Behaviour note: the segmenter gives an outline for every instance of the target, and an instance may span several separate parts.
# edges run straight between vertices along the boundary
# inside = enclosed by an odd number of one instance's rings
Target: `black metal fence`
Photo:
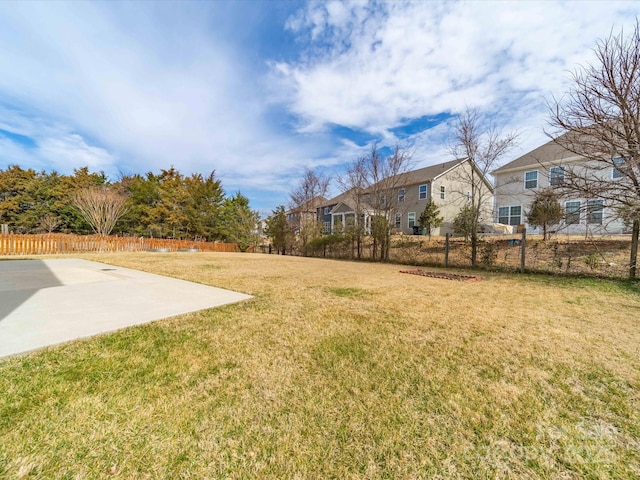
[[[476,267],[481,269],[511,271],[522,271],[618,278],[628,277],[631,240],[630,235],[608,236],[555,236],[545,241],[540,235],[531,236],[524,233],[500,236],[480,236],[477,248]],[[408,265],[422,266],[467,268],[471,266],[471,244],[462,237],[432,237],[413,235],[393,236],[389,256],[390,261]],[[322,242],[317,242],[312,248],[293,250],[294,254],[333,258],[371,260],[373,251],[371,239],[363,238],[359,256],[356,242],[352,238],[335,238]]]

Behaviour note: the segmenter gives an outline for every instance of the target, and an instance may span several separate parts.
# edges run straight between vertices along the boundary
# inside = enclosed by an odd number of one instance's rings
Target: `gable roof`
[[[441,176],[467,161],[467,158],[462,158],[406,172],[399,174],[393,183],[395,184],[395,188],[403,188],[408,186],[432,182]],[[330,206],[342,203],[352,206],[353,200],[352,189],[351,189],[326,201],[322,206]],[[494,188],[489,181],[485,178],[484,180],[492,192]],[[364,189],[363,193],[367,193],[367,191],[373,191],[373,185]],[[479,173],[479,171],[473,162],[473,166]]]
[[[446,162],[399,174],[396,184],[398,187],[422,183],[432,181],[444,174],[459,164],[463,163],[467,159],[458,159]]]
[[[306,212],[313,212],[319,207],[326,204],[327,200],[324,196],[317,196],[312,199],[306,206]],[[301,205],[296,207],[290,208],[286,213],[288,214],[301,213],[305,211],[305,205]]]
[[[317,207],[320,207],[334,206],[340,203],[344,203],[348,202],[351,197],[351,191],[354,189],[351,189],[338,195],[332,198],[327,200],[322,204]]]
[[[575,158],[576,154],[563,147],[555,139],[550,141],[504,165],[491,172],[494,175],[513,170],[542,164],[562,161]],[[563,134],[560,139],[568,134]]]

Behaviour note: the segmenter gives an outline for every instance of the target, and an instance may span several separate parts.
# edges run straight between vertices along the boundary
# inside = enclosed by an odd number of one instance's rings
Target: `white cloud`
[[[61,138],[59,143],[69,146],[69,138],[93,138],[99,146],[85,144],[84,152],[107,144],[112,156],[99,155],[101,165],[108,160],[128,162],[126,156],[134,158],[136,170],[166,168],[173,163],[185,172],[219,169],[224,161],[223,170],[248,173],[261,169],[265,163],[255,161],[261,156],[251,147],[280,148],[287,139],[279,138],[261,120],[265,106],[257,82],[253,82],[247,69],[248,59],[238,57],[209,29],[206,18],[201,18],[187,5],[187,14],[176,8],[136,8],[142,4],[117,4],[117,11],[112,11],[113,5],[83,4],[39,4],[11,5],[4,20],[27,41],[18,44],[19,37],[0,39],[0,69],[7,74],[0,77],[0,92],[15,104],[36,108],[39,114],[53,116],[54,122],[76,127],[76,137]],[[56,142],[47,142],[47,149]]]
[[[504,117],[517,117],[518,97],[542,107],[544,96],[567,88],[566,71],[579,62],[589,61],[596,38],[606,36],[614,25],[630,24],[629,8],[640,14],[640,7],[624,2],[394,2],[384,3],[374,12],[361,2],[349,4],[348,17],[343,11],[339,16],[331,15],[332,5],[312,2],[304,13],[298,14],[289,26],[301,34],[309,34],[309,56],[302,55],[300,61],[274,66],[288,84],[295,86],[289,107],[306,121],[299,130],[306,132],[320,131],[329,124],[340,124],[377,133],[396,126],[401,119],[448,112],[458,113],[467,106],[500,113]],[[539,94],[535,99],[530,92]]]
[[[40,158],[46,158],[52,168],[58,171],[67,171],[70,166],[88,166],[90,171],[108,171],[115,164],[114,159],[110,153],[104,149],[88,145],[80,135],[74,134],[65,134],[67,135],[46,138],[39,142],[37,154]]]
[[[216,171],[228,192],[239,189],[262,207],[279,204],[305,167],[317,167],[330,172],[363,153],[364,148],[330,133],[335,125],[365,131],[392,145],[398,140],[390,130],[411,119],[477,107],[494,114],[503,126],[525,132],[526,145],[543,142],[544,98],[567,88],[567,70],[589,59],[595,39],[632,22],[640,7],[630,2],[426,2],[398,1],[369,3],[358,1],[309,2],[282,23],[266,29],[260,42],[272,41],[267,33],[287,34],[292,42],[270,58],[262,56],[260,45],[241,43],[257,24],[235,23],[224,27],[230,9],[242,8],[235,3],[31,3],[0,3],[0,129],[31,138],[35,146],[0,138],[0,161],[31,167],[67,171],[85,165],[113,174],[155,171],[173,165],[183,173]],[[422,164],[445,160],[448,128],[445,124],[402,140],[416,150],[416,160]],[[271,7],[268,3],[252,5],[252,10]],[[296,3],[283,3],[284,8],[296,8]],[[260,12],[250,17],[260,22]]]

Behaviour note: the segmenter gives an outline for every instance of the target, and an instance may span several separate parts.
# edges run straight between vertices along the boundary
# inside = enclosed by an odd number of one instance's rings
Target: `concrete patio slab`
[[[0,261],[0,358],[103,333],[180,314],[237,302],[252,298],[248,295],[172,278],[81,259],[47,259],[43,260],[18,260]]]

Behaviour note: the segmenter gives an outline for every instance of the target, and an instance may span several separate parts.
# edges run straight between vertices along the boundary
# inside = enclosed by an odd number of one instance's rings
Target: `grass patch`
[[[334,287],[332,288],[328,288],[327,291],[332,294],[340,297],[355,298],[364,296],[370,293],[365,290],[357,288],[346,288]]]
[[[85,258],[172,276],[255,295],[251,301],[185,315],[0,361],[0,478],[638,478],[640,474],[640,331],[637,324],[640,294],[623,282],[483,273],[483,282],[460,283],[400,274],[397,266],[266,255],[193,253],[187,256],[149,254],[92,255]]]

